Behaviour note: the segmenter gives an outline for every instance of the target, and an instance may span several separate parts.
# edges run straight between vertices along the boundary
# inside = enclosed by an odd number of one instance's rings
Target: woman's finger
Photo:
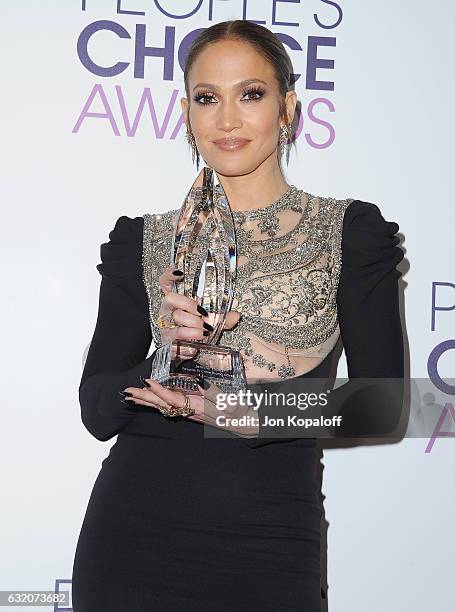
[[[140,398],[132,398],[128,400],[125,400],[129,402],[127,403],[141,405],[157,410],[159,410],[159,406],[166,408],[170,408],[170,406],[160,404],[156,401],[155,403],[151,403],[147,401],[139,399]]]
[[[131,389],[130,393],[136,393],[133,397],[124,400],[131,404],[136,404],[140,406],[145,406],[159,410],[159,407],[170,409],[175,407],[175,404],[170,404],[164,401],[156,394],[146,390],[147,394],[141,393],[145,390],[134,387],[128,387]],[[203,422],[203,415],[201,409],[196,409],[194,399],[190,406],[196,410],[195,414],[187,418],[193,418],[199,422]],[[145,394],[148,399],[143,399]]]
[[[169,409],[170,405],[157,395],[152,392],[147,392],[147,394],[144,393],[145,389],[130,387],[124,390],[132,394],[133,392],[133,397],[129,398],[130,399],[125,398],[125,400],[131,403],[135,403],[147,406],[158,409],[156,408],[159,406]]]
[[[202,395],[192,394],[186,394],[183,392],[171,390],[152,379],[148,381],[151,386],[150,388],[156,388],[156,395],[163,401],[174,407],[181,408],[185,407],[185,398],[188,397],[190,402],[190,407],[196,412],[189,417],[200,422],[204,422],[204,399],[203,395],[204,391],[202,387],[198,386],[199,391]]]
[[[133,397],[148,402],[163,405],[165,404],[181,408],[185,405],[185,393],[183,392],[170,389],[153,379],[144,379],[150,386],[146,388],[127,387],[125,391],[133,393]],[[202,397],[204,390],[201,386],[197,386],[202,396],[194,395],[191,396],[192,407],[200,409],[203,408],[203,404]]]
[[[201,327],[193,328],[182,326],[171,328],[166,328],[162,330],[162,339],[164,344],[177,340],[202,342],[207,334],[203,334],[205,330]],[[196,349],[188,352],[190,356],[195,354]],[[173,347],[173,353],[172,357],[175,358],[176,347]],[[183,356],[187,352],[181,353]]]
[[[172,311],[176,309],[180,309],[185,311],[200,318],[202,317],[206,317],[210,314],[205,309],[201,307],[195,299],[188,296],[172,291],[165,295],[162,301],[161,307],[166,312]]]
[[[145,406],[158,410],[160,406],[164,408],[179,407],[183,407],[185,402],[185,393],[169,389],[152,379],[144,379],[150,384],[150,388],[143,388],[129,387],[124,390],[133,393],[133,397],[128,400],[131,403]],[[199,385],[200,395],[193,394],[189,395],[190,399],[190,405],[196,412],[192,415],[185,418],[204,424],[233,432],[238,435],[248,437],[252,430],[250,425],[244,426],[221,426],[217,424],[217,418],[220,413],[218,408],[212,400],[204,396],[205,390]],[[242,414],[247,414],[249,409],[242,408]]]
[[[206,322],[202,319],[201,315],[197,314],[193,314],[181,309],[182,308],[176,308],[173,312],[172,316],[175,323],[178,325],[184,326],[190,328],[201,329],[213,330],[212,326]]]
[[[173,283],[174,281],[178,282],[184,279],[184,274],[176,275],[172,273],[178,269],[174,266],[169,265],[165,268],[163,272],[159,278],[159,284],[163,292],[166,294],[173,290]]]

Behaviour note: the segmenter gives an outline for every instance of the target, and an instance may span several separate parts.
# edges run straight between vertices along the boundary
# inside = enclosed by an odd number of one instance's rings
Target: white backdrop
[[[93,483],[114,439],[103,444],[90,436],[81,423],[77,393],[83,355],[95,326],[100,277],[94,266],[99,262],[99,249],[120,215],[137,216],[147,212],[162,212],[180,204],[195,175],[181,122],[180,98],[184,93],[178,50],[187,33],[233,17],[257,20],[276,33],[285,34],[298,43],[290,53],[295,73],[303,73],[296,86],[302,106],[303,121],[285,178],[308,192],[340,198],[351,197],[377,203],[386,219],[398,222],[406,255],[402,263],[403,309],[410,375],[426,378],[428,358],[435,345],[455,337],[455,291],[452,190],[454,130],[451,109],[454,91],[453,49],[450,45],[455,8],[449,0],[429,2],[321,1],[122,0],[120,10],[146,14],[117,14],[117,0],[43,0],[39,3],[9,2],[1,6],[3,51],[1,112],[2,156],[2,337],[3,413],[0,448],[2,467],[0,590],[52,590],[70,578],[76,541]],[[451,564],[454,539],[453,438],[438,438],[427,453],[428,439],[406,439],[395,445],[326,451],[323,459],[325,507],[328,529],[329,610],[336,612],[390,611],[451,612],[455,607]],[[116,76],[93,74],[77,44],[83,30],[101,19],[124,28],[126,38],[105,29],[95,32],[86,49],[95,64],[106,67],[122,62],[130,63]],[[308,37],[323,37],[316,54],[327,63],[316,71],[316,79],[334,84],[325,89],[305,88]],[[144,26],[146,45],[162,47],[168,31],[167,57],[146,57],[143,77],[134,68],[134,44]],[[455,377],[455,350],[447,350],[438,362],[440,376]],[[432,288],[434,282],[448,284],[437,287],[436,302],[447,310],[437,312],[432,330]],[[338,367],[338,376],[347,376],[344,354]],[[194,11],[192,17],[172,18]],[[138,110],[145,94],[142,115]]]

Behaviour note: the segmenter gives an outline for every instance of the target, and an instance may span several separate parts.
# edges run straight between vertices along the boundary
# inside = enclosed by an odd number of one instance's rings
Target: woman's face
[[[185,97],[181,100],[185,121],[191,128],[200,154],[208,165],[223,176],[235,176],[249,174],[265,162],[278,165],[276,152],[280,126],[285,124],[279,116],[280,91],[272,65],[256,51],[252,45],[239,40],[224,40],[209,45],[195,60],[188,76],[190,103]],[[294,116],[296,93],[289,91],[286,98],[289,120]],[[231,148],[229,142],[223,146],[214,142],[220,139],[235,139],[246,139],[246,144]]]

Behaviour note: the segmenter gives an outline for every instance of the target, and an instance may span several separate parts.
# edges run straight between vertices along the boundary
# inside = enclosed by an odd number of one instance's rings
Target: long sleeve
[[[396,268],[404,256],[397,233],[400,226],[395,222],[388,222],[384,219],[378,206],[372,203],[356,200],[346,209],[342,242],[342,265],[337,297],[337,303],[340,331],[346,357],[349,381],[337,389],[332,394],[329,413],[342,415],[343,421],[341,427],[331,430],[335,437],[374,435],[386,435],[393,432],[397,426],[401,416],[403,398],[404,346],[399,304],[399,281],[402,273]]]
[[[340,329],[346,356],[349,377],[402,377],[404,372],[404,361],[403,338],[399,307],[399,280],[402,274],[396,267],[405,256],[398,244],[400,239],[396,234],[399,229],[398,223],[385,221],[377,205],[357,200],[348,207],[345,214],[342,241],[342,265],[337,296],[337,305]]]
[[[405,255],[399,246],[398,223],[385,221],[378,206],[368,202],[354,200],[346,209],[343,220],[342,239],[342,264],[337,293],[337,306],[339,326],[346,357],[349,381],[330,392],[327,406],[307,410],[303,413],[291,407],[287,412],[306,418],[342,416],[341,425],[322,428],[327,438],[327,431],[334,437],[355,437],[365,435],[385,435],[392,432],[397,426],[401,416],[403,395],[404,358],[403,337],[399,307],[399,280],[402,274],[396,267]],[[260,426],[258,437],[247,441],[253,447],[295,436],[295,430]],[[299,377],[290,382],[288,389],[294,393],[305,391],[305,377]],[[265,415],[276,417],[280,412],[275,406],[264,410],[258,410],[261,425]],[[301,435],[309,438],[310,433],[301,431]],[[311,381],[311,371],[307,375]]]
[[[139,377],[149,377],[154,354],[146,358],[152,340],[146,291],[142,277],[143,217],[132,218],[121,216],[116,222],[114,229],[109,234],[109,242],[101,244],[101,263],[96,266],[101,278],[97,321],[85,363],[79,387],[79,398],[82,422],[88,431],[100,441],[108,440],[120,432],[136,414],[135,408],[123,404],[119,392],[129,386],[142,386]]]

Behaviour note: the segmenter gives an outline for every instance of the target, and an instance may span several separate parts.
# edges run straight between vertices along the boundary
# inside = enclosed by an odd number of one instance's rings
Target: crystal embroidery
[[[262,233],[266,233],[272,237],[277,233],[279,226],[279,220],[276,213],[287,208],[298,212],[302,212],[300,191],[292,184],[289,190],[275,202],[265,207],[260,208],[247,211],[233,211],[233,215],[234,221],[239,228],[247,221],[252,221],[256,219],[260,219],[258,225]],[[267,214],[264,216],[264,210],[267,210]]]
[[[232,310],[241,311],[241,318],[234,328],[222,332],[219,342],[240,350],[245,361],[245,366],[255,372],[255,377],[260,377],[259,371],[276,372],[277,379],[286,379],[299,374],[308,359],[320,362],[336,343],[340,333],[337,316],[336,295],[341,267],[341,243],[343,215],[353,198],[342,200],[309,194],[292,186],[279,200],[267,206],[249,211],[233,211],[238,247],[238,265]],[[179,209],[175,209],[162,214],[144,213],[143,278],[148,298],[151,329],[155,345],[162,346],[161,333],[153,321],[158,315],[163,295],[159,283],[159,277],[169,261],[174,223]],[[271,375],[262,377],[272,381]]]

